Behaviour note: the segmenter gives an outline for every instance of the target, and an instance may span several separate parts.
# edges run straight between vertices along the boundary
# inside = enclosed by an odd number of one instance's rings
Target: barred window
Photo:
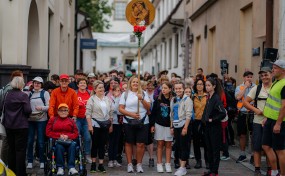
[[[117,20],[125,20],[126,16],[125,18],[125,11],[127,3],[126,2],[122,2],[118,1],[119,2],[115,2],[115,8],[114,19]]]

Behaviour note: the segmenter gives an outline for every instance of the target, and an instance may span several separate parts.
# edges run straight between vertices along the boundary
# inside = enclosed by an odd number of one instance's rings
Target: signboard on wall
[[[97,40],[95,39],[80,39],[80,49],[97,49]]]

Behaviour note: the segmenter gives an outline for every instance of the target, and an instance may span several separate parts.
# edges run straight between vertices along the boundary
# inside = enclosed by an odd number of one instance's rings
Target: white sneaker
[[[130,162],[130,164],[128,164],[127,169],[128,174],[129,173],[133,173],[134,171],[133,166]]]
[[[70,174],[68,175],[77,175],[78,173],[78,171],[74,168],[70,168],[68,173]]]
[[[109,161],[108,163],[108,167],[111,168],[115,167],[114,166],[114,162],[113,161]]]
[[[174,159],[175,159],[174,151],[172,151],[171,154],[171,158]]]
[[[116,161],[118,160],[114,160],[114,166],[117,167],[121,167],[122,165],[121,164]]]
[[[40,163],[40,169],[44,169],[44,163]]]
[[[172,173],[171,163],[165,163],[165,169],[167,173]]]
[[[183,167],[179,167],[177,171],[176,171],[174,175],[177,176],[183,176],[187,174],[187,171],[185,167],[181,168]]]
[[[28,163],[26,168],[28,169],[32,169],[33,167],[33,163]]]
[[[90,164],[92,163],[92,160],[90,155],[86,155],[85,158],[86,158],[86,162]]]
[[[143,173],[144,172],[142,168],[142,164],[140,163],[138,163],[136,167],[137,172],[139,173]]]
[[[57,175],[64,175],[64,171],[62,167],[58,167]]]
[[[162,164],[160,163],[161,164],[157,164],[157,172],[159,173],[163,173],[164,172]]]

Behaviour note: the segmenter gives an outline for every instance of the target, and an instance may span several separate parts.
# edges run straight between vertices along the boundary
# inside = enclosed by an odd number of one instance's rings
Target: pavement
[[[230,147],[229,150],[231,159],[226,161],[221,161],[220,164],[219,172],[219,176],[251,176],[253,175],[254,167],[249,163],[250,155],[251,154],[247,154],[248,159],[249,160],[242,163],[237,164],[236,161],[239,155],[239,151],[238,147]],[[143,161],[143,165],[144,173],[128,173],[126,172],[126,168],[127,164],[126,163],[125,156],[123,156],[123,160],[122,167],[116,168],[108,168],[107,166],[108,158],[106,157],[106,161],[104,162],[105,168],[108,171],[104,174],[100,173],[96,173],[92,174],[89,172],[90,168],[90,164],[87,164],[88,176],[94,175],[103,176],[131,176],[135,175],[144,176],[166,176],[173,175],[176,169],[172,168],[173,173],[157,173],[156,169],[156,165],[155,167],[148,167],[148,160],[149,158],[147,153],[146,152]],[[200,176],[206,171],[204,161],[203,164],[203,168],[199,169],[195,169],[193,168],[196,162],[195,159],[189,159],[190,163],[191,169],[188,170],[187,175],[196,176]],[[29,176],[40,176],[44,175],[43,170],[39,168],[39,163],[35,161],[34,165],[35,163],[34,169],[28,169],[27,172]],[[263,162],[263,166],[265,166],[265,159],[263,159],[262,164]],[[262,169],[264,170],[267,168],[263,167]],[[156,158],[154,158],[155,162],[156,164]],[[154,153],[154,157],[156,156]],[[265,172],[262,173],[265,174]],[[173,165],[173,160],[172,163]]]

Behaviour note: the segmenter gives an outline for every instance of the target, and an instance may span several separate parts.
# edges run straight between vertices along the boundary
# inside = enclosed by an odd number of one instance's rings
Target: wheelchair
[[[57,140],[49,138],[46,145],[46,161],[44,169],[44,172],[46,176],[56,176],[57,174],[57,170],[55,157],[55,149],[56,141]],[[80,135],[76,141],[77,145],[76,147],[76,151],[75,164],[78,171],[78,175],[81,176],[87,176],[86,161],[84,148],[82,139]],[[67,153],[65,153],[65,159],[67,159]]]

